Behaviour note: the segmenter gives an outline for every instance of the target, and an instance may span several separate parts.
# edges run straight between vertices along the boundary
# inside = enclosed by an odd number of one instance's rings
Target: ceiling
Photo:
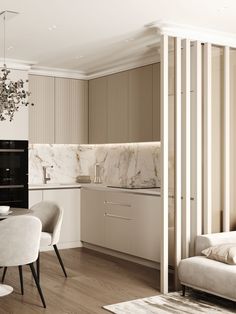
[[[86,74],[91,74],[104,71],[115,66],[120,67],[124,65],[140,62],[153,62],[158,59],[158,52],[156,47],[159,40],[156,29],[144,27],[145,25],[158,20],[167,21],[236,34],[236,22],[235,18],[236,6],[236,0],[39,0],[0,0],[0,11],[9,10],[17,11],[20,13],[7,21],[6,28],[7,48],[7,59],[12,59],[33,64],[35,68],[54,68],[80,72]],[[0,44],[3,39],[2,27],[0,27]],[[4,57],[1,43],[0,45],[0,58]]]

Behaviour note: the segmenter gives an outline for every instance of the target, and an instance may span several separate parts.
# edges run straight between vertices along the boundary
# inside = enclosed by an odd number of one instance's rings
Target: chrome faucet
[[[47,174],[47,169],[49,168],[53,168],[53,166],[43,166],[43,183],[46,184],[48,184],[46,183],[52,179],[50,177],[49,174]]]

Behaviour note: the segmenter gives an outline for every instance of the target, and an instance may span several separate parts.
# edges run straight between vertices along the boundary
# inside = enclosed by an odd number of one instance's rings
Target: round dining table
[[[32,210],[23,208],[10,208],[9,212],[6,214],[0,214],[0,220],[4,220],[5,219],[22,215],[32,214],[33,212]],[[4,284],[0,284],[0,297],[6,296],[7,295],[13,292],[13,287]]]

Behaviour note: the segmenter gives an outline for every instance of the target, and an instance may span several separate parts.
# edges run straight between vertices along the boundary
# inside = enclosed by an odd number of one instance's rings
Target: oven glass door
[[[21,185],[25,186],[27,183],[27,157],[26,159],[24,150],[10,151],[5,151],[0,149],[0,186],[19,186]]]
[[[0,186],[0,205],[7,205],[11,207],[28,208],[28,189],[22,188],[1,188]]]
[[[10,186],[19,188],[21,186],[26,186],[28,183],[28,141],[8,141],[2,140],[0,143],[0,187]]]

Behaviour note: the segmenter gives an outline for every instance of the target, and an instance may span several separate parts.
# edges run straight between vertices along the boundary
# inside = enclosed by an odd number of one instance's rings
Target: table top
[[[33,213],[33,211],[29,209],[23,208],[10,208],[9,214],[0,214],[0,219],[4,219],[16,216],[31,214]]]

